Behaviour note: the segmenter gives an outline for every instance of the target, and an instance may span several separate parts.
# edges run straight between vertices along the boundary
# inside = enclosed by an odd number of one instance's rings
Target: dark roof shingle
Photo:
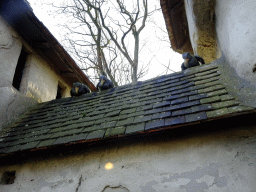
[[[191,123],[212,120],[216,118],[231,116],[236,115],[242,112],[247,113],[254,112],[255,109],[247,106],[243,106],[237,99],[230,95],[221,80],[221,73],[217,64],[206,64],[206,65],[195,67],[185,71],[162,76],[132,85],[127,85],[111,89],[103,92],[86,94],[71,101],[67,98],[46,102],[38,105],[12,125],[0,138],[0,152],[2,155],[19,151],[50,147],[66,144],[73,144],[79,142],[90,142],[107,138],[137,134],[154,130],[161,130],[179,126],[187,125]]]

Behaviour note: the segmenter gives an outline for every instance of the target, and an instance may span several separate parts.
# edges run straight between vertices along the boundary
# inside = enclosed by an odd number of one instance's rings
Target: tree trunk
[[[107,64],[103,50],[101,50],[101,54],[103,63],[103,65],[108,76],[115,86],[118,86],[118,84],[112,75],[111,72],[108,67]]]
[[[97,49],[96,47],[97,51],[97,59],[99,71],[101,75],[105,75],[105,74],[102,63],[101,54],[100,39],[101,41],[101,29],[98,28],[98,34],[96,43],[97,45]]]
[[[132,83],[136,83],[138,79],[137,78],[138,63],[139,53],[139,35],[135,30],[133,33],[135,40],[134,55],[134,59],[132,64],[131,62],[132,68],[132,74],[131,72]]]

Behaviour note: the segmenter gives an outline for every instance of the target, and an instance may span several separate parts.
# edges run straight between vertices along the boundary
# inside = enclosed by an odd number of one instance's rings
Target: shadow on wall
[[[229,94],[230,93],[244,105],[252,107],[256,107],[256,102],[255,98],[256,92],[256,87],[240,77],[239,77],[234,68],[226,59],[223,53],[222,54],[221,58],[215,61],[213,61],[218,63],[221,70],[221,78],[223,82],[228,90]],[[256,66],[255,64],[254,69],[256,72]]]
[[[113,187],[109,186],[106,186],[102,192],[130,192],[128,189],[120,185],[118,186]]]
[[[32,98],[26,96],[21,93],[14,88],[12,87],[1,87],[0,90],[0,131],[2,130],[4,126],[8,125],[9,123],[13,123],[13,121],[17,119],[24,111],[38,103],[37,101]]]

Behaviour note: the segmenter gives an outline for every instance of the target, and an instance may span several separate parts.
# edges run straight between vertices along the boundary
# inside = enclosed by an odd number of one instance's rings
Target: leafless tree
[[[147,65],[143,66],[144,65],[139,66],[140,40],[141,31],[145,28],[147,18],[153,13],[148,13],[148,4],[147,0],[136,0],[127,2],[125,3],[130,3],[125,5],[124,0],[68,0],[62,6],[58,6],[59,10],[66,15],[65,16],[70,18],[70,22],[65,25],[65,29],[69,29],[66,38],[69,43],[71,50],[84,65],[80,67],[86,72],[94,70],[94,74],[96,77],[102,74],[107,75],[112,80],[115,85],[132,82],[135,82],[146,74],[148,69]]]

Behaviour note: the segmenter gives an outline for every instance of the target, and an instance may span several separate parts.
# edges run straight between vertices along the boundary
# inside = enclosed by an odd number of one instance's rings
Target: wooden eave
[[[171,44],[171,48],[175,51],[179,53],[181,53],[188,52],[193,53],[193,51],[191,43],[189,37],[188,24],[185,11],[184,0],[160,0],[160,2],[168,33]]]

